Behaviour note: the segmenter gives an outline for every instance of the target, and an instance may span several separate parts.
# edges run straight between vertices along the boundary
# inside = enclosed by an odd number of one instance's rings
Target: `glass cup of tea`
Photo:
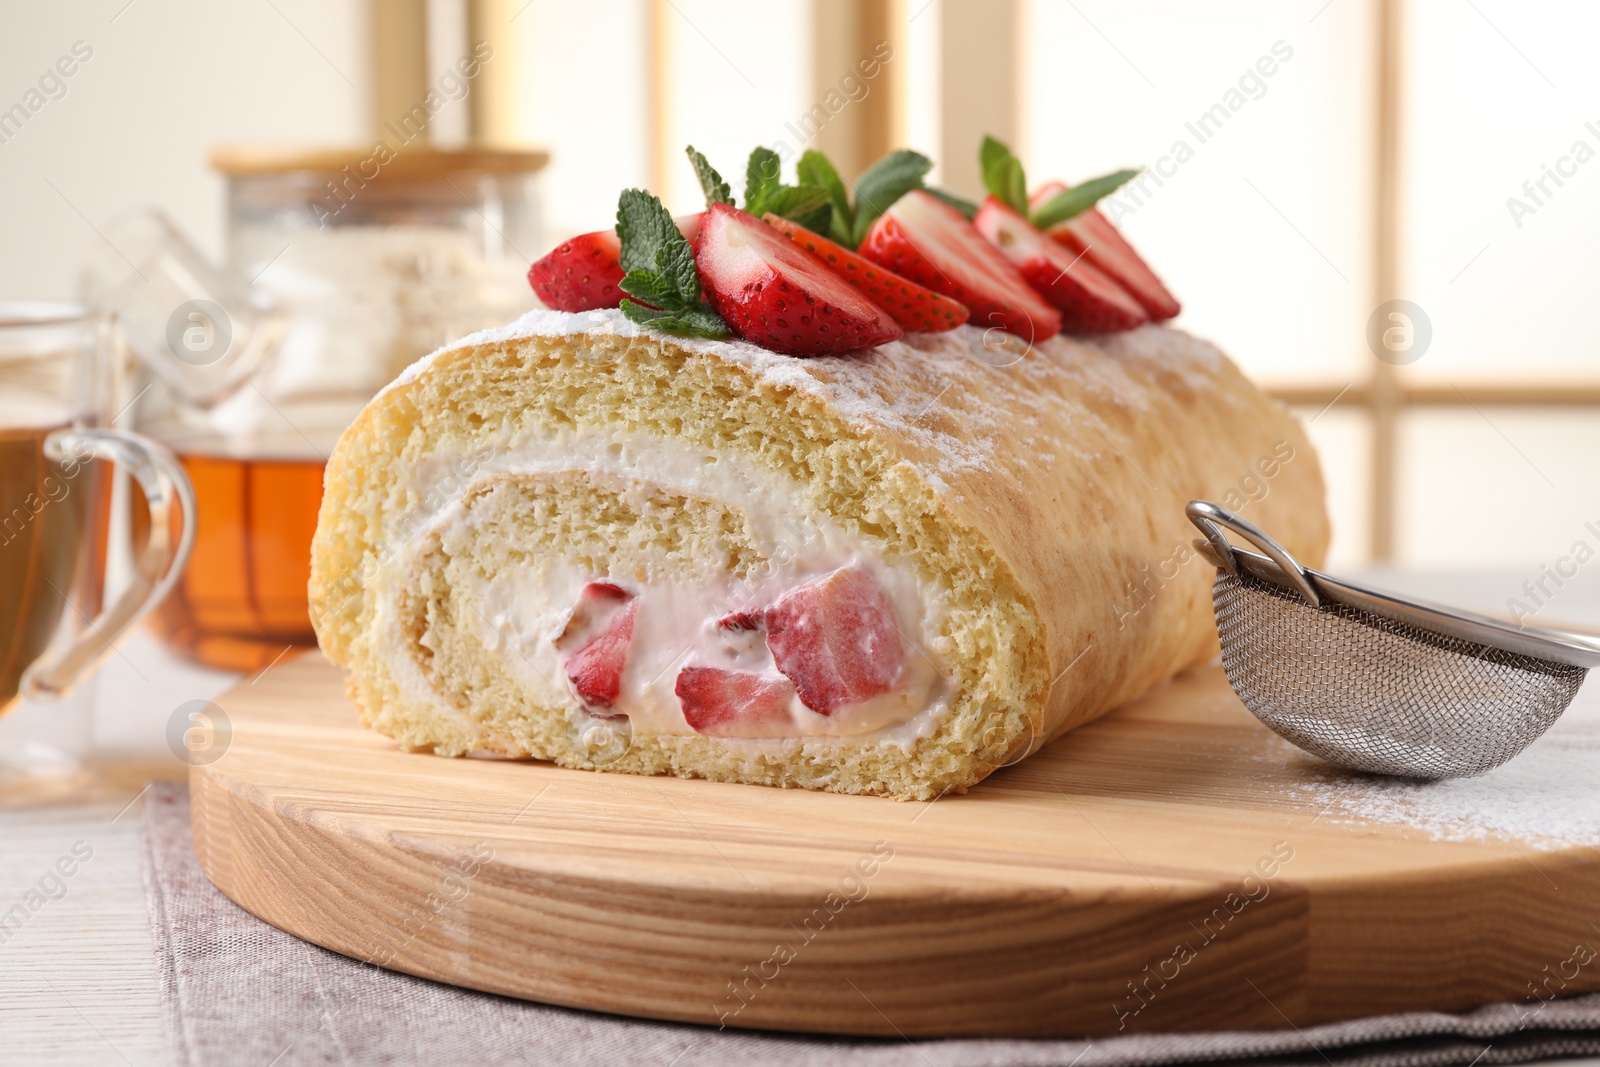
[[[112,320],[74,304],[0,304],[0,714],[12,712],[25,697],[39,702],[58,698],[89,677],[122,636],[141,621],[177,583],[194,541],[195,509],[190,483],[170,450],[146,437],[110,429],[116,332]],[[111,536],[110,510],[113,467],[127,473],[147,503],[148,521],[141,521],[122,590],[106,601],[106,562]],[[37,745],[12,745],[0,746],[0,791],[46,772],[58,776],[77,754],[44,751]]]

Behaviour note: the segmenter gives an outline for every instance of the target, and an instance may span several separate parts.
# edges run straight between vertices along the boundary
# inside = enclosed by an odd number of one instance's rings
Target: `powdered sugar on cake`
[[[924,478],[940,492],[964,474],[993,474],[996,438],[1002,432],[1047,460],[1064,423],[1096,418],[1059,387],[1063,374],[1087,395],[1103,395],[1134,417],[1149,410],[1151,378],[1162,378],[1172,390],[1216,397],[1215,382],[1225,372],[1226,358],[1213,346],[1175,329],[1157,326],[1096,338],[1057,337],[1034,344],[1003,332],[964,326],[943,334],[913,334],[864,353],[801,360],[744,342],[672,337],[669,343],[744,367],[765,384],[816,396],[853,425],[892,432],[922,453]],[[659,337],[612,309],[575,313],[535,309],[509,325],[473,334],[424,357],[405,370],[388,388],[413,383],[441,353],[473,346],[507,344],[530,338],[576,336]],[[1114,428],[1105,428],[1108,450],[1117,450]]]

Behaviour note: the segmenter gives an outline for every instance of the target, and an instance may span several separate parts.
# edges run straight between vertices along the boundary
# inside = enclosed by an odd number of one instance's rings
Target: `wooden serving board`
[[[547,764],[413,755],[361,726],[336,669],[312,652],[220,697],[233,733],[223,756],[191,773],[196,851],[207,874],[231,899],[276,926],[341,953],[445,982],[543,1002],[705,1024],[864,1035],[1071,1035],[1182,1029],[1277,1028],[1408,1009],[1462,1010],[1493,1000],[1520,999],[1561,972],[1567,994],[1600,986],[1600,966],[1573,966],[1574,945],[1597,944],[1600,874],[1598,850],[1537,851],[1519,841],[1441,842],[1402,827],[1325,816],[1305,782],[1339,777],[1268,733],[1238,704],[1217,667],[1188,675],[994,776],[968,794],[925,803],[560,769]]]

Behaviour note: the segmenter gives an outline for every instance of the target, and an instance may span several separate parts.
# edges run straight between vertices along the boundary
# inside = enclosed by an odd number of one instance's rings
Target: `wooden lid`
[[[230,177],[308,172],[335,174],[347,166],[368,176],[375,166],[385,176],[403,180],[432,179],[465,172],[503,174],[531,173],[542,169],[548,161],[548,152],[532,148],[498,148],[478,146],[443,148],[422,145],[408,146],[396,151],[384,139],[367,146],[312,147],[277,145],[242,145],[218,146],[211,151],[209,162],[214,169]]]

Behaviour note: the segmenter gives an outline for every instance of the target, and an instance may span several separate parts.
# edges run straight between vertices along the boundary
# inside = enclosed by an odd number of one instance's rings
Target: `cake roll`
[[[1214,570],[1196,554],[1183,506],[1195,497],[1226,502],[1276,534],[1298,559],[1319,566],[1329,535],[1317,458],[1296,418],[1256,388],[1214,345],[1167,326],[1032,342],[972,326],[905,337],[852,355],[797,360],[742,341],[670,337],[606,310],[532,312],[508,327],[471,336],[419,362],[370,403],[331,455],[314,547],[310,593],[317,634],[368,725],[413,750],[536,758],[570,767],[926,799],[963,789],[1218,652],[1209,595]]]

